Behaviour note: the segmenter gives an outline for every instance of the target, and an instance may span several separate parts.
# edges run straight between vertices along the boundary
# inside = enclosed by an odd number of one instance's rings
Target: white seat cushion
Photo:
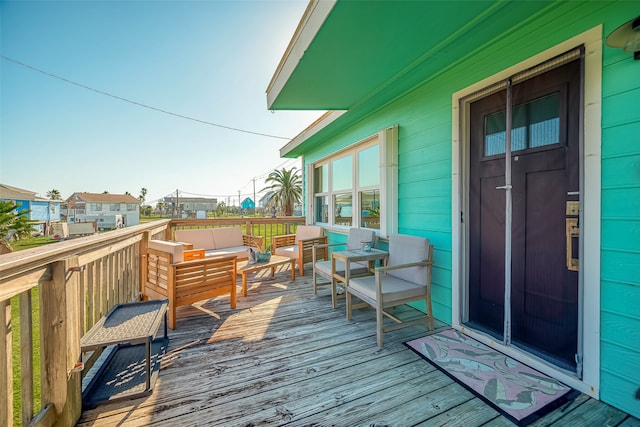
[[[369,242],[373,246],[375,239],[375,232],[374,230],[358,228],[350,228],[348,237],[346,245],[346,249],[360,249],[362,242]]]
[[[394,276],[386,275],[382,277],[382,288],[384,305],[387,306],[395,301],[401,301],[407,298],[414,298],[426,295],[426,286],[417,285]],[[350,279],[348,287],[355,292],[374,300],[376,299],[376,289],[375,276],[369,276],[365,277]]]
[[[231,247],[219,249],[216,249],[205,251],[205,256],[217,256],[230,255],[234,255],[241,258],[249,258],[249,252],[247,246],[237,246],[235,247]]]
[[[429,253],[429,239],[420,237],[404,235],[391,235],[389,238],[389,254],[387,266],[393,266],[418,262],[423,262],[428,261]],[[419,285],[426,286],[427,278],[427,266],[423,267],[414,267],[389,271],[387,274]]]
[[[275,250],[275,255],[277,255],[289,257],[294,258],[298,258],[298,247],[297,245],[293,246],[294,245],[290,246],[278,247]]]
[[[184,262],[184,254],[183,245],[180,243],[168,241],[154,240],[150,240],[148,246],[151,250],[152,249],[168,253],[172,255],[172,261],[175,263]]]
[[[316,272],[321,274],[326,277],[331,278],[331,261],[317,261],[315,265]],[[360,263],[350,263],[350,275],[352,276],[365,274],[368,272],[368,268],[366,264]],[[345,271],[345,266],[344,262],[336,260],[336,273],[344,277]]]
[[[297,228],[295,235],[295,240],[296,244],[299,240],[302,240],[311,238],[322,237],[322,228],[318,226],[299,225]]]

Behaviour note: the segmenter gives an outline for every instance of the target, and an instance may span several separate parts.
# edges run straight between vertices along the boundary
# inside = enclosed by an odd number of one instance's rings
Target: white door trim
[[[505,70],[453,94],[452,99],[452,280],[452,326],[540,371],[552,376],[570,386],[595,398],[599,398],[600,378],[600,263],[601,143],[602,29],[599,25]],[[461,103],[461,99],[468,95],[561,54],[580,45],[585,45],[585,54],[583,114],[583,147],[582,158],[584,195],[580,195],[584,208],[581,214],[581,234],[583,251],[581,258],[581,278],[583,285],[582,310],[583,375],[580,379],[536,357],[519,351],[513,347],[506,347],[489,336],[466,328],[462,324],[466,311],[468,263],[467,248],[468,232],[466,219],[468,215],[468,148],[469,134],[468,129],[469,103]]]

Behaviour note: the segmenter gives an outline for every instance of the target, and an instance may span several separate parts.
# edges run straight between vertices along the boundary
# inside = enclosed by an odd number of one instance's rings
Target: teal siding
[[[445,322],[451,323],[452,289],[452,221],[451,174],[452,153],[451,130],[451,94],[602,23],[603,35],[607,35],[621,24],[638,15],[637,2],[561,2],[533,17],[491,43],[456,61],[448,68],[428,79],[424,84],[384,106],[372,108],[373,113],[353,116],[361,118],[344,131],[330,131],[316,137],[315,148],[305,153],[305,162],[311,163],[393,124],[399,124],[399,189],[398,193],[399,233],[428,236],[436,246],[433,280],[433,303],[435,316]],[[640,263],[640,79],[640,62],[620,50],[603,47],[602,93],[601,286],[601,399],[640,418],[640,402],[633,397],[640,386]],[[585,307],[586,316],[598,307]]]
[[[635,416],[640,418],[640,400],[635,399],[636,393],[640,392],[640,186],[640,79],[640,61],[634,61],[631,56],[618,49],[604,48],[602,116],[602,182],[601,299],[601,399]],[[605,35],[640,12],[636,6],[634,13],[629,13],[611,25],[605,25]]]

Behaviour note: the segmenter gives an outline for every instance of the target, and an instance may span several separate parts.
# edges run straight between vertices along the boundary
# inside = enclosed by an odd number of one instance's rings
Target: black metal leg
[[[146,389],[148,392],[151,388],[151,343],[152,341],[150,337],[146,342]]]

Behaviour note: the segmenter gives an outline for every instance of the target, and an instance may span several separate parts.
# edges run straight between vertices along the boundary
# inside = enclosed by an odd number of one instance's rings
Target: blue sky
[[[267,111],[265,90],[307,5],[307,0],[207,1],[1,1],[1,55],[59,77],[122,98],[200,120],[260,133],[293,138],[323,112]],[[0,182],[37,192],[44,197],[49,190],[58,189],[65,198],[78,191],[139,194],[142,187],[148,188],[147,203],[179,190],[184,194],[215,196],[236,205],[238,195],[253,197],[253,177],[258,191],[264,187],[264,176],[276,167],[299,166],[299,160],[281,159],[277,150],[289,141],[233,131],[161,113],[83,88],[4,59],[0,60],[1,80]]]

